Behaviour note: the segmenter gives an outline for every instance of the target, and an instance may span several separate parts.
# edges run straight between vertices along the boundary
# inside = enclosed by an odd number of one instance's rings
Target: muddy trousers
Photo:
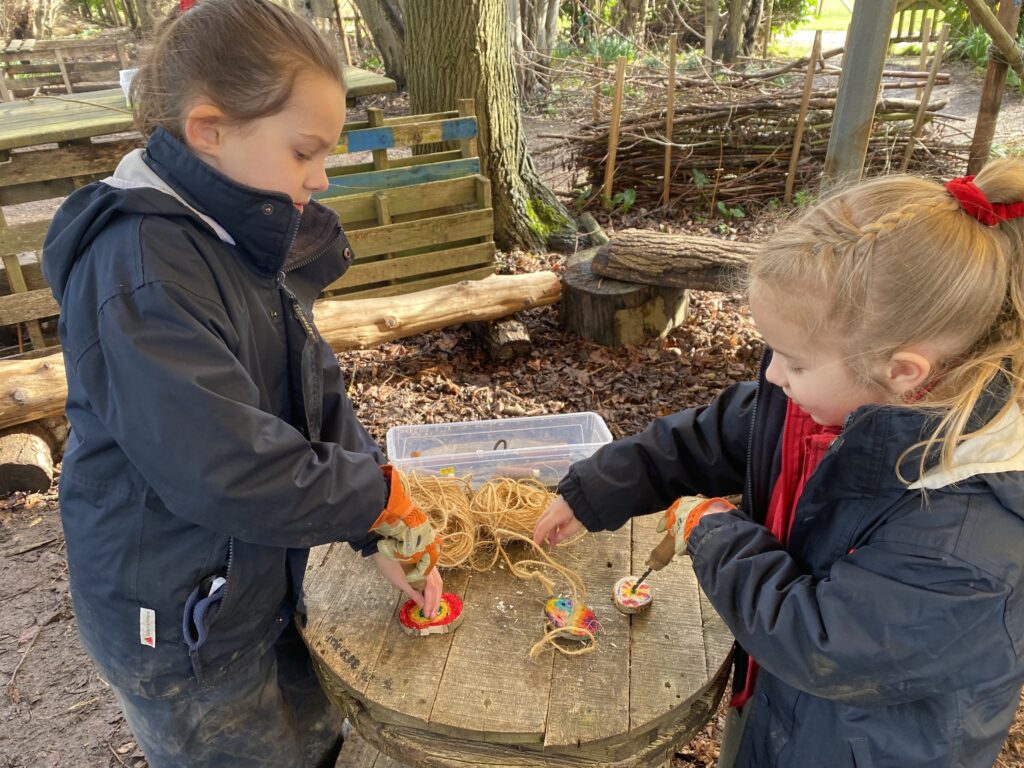
[[[272,649],[248,669],[215,686],[189,688],[170,699],[149,699],[114,689],[128,724],[152,768],[333,768],[340,750],[342,719],[318,685],[308,652],[291,624]]]

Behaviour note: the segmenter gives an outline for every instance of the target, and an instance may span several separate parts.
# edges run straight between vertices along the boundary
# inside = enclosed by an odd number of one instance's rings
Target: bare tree
[[[541,248],[545,246],[566,247],[575,240],[575,226],[567,211],[541,181],[530,158],[519,108],[508,0],[416,0],[406,6],[407,83],[413,112],[430,113],[454,108],[458,98],[474,98],[479,128],[478,143],[483,173],[491,179],[495,221],[495,239],[503,247]]]
[[[354,0],[372,36],[383,61],[386,75],[395,80],[400,88],[406,84],[405,22],[404,0]]]

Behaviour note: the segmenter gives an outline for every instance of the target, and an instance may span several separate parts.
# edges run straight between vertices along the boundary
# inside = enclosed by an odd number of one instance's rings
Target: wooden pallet
[[[357,258],[346,274],[324,292],[330,297],[353,298],[394,295],[487,276],[494,273],[493,217],[489,179],[481,175],[475,140],[477,127],[471,101],[465,101],[459,111],[385,119],[378,110],[369,110],[369,120],[347,124],[335,153],[372,152],[372,161],[329,168],[331,187],[317,198],[337,212]],[[56,344],[53,321],[59,310],[41,274],[39,255],[49,220],[8,226],[0,209],[0,327],[19,327],[0,355],[43,349]],[[53,148],[10,153],[5,163],[1,157],[0,207],[68,195],[76,188],[111,174],[122,156],[141,142],[137,139],[97,142],[82,139]],[[449,145],[425,154],[400,157],[394,151],[442,141]]]
[[[102,39],[98,40],[13,40],[0,55],[0,100],[7,101],[40,93],[76,93],[106,89],[118,84],[118,71],[131,66],[127,45],[123,39]]]

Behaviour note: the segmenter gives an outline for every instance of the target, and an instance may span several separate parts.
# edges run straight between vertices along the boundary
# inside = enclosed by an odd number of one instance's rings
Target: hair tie
[[[179,10],[182,14],[186,12],[192,8],[195,4],[196,0],[180,0],[179,5]]]
[[[990,202],[981,189],[973,183],[974,175],[956,178],[946,182],[945,189],[957,200],[964,212],[973,217],[983,224],[989,226],[994,226],[1004,221],[1024,217],[1024,201],[1012,204],[994,203]]]

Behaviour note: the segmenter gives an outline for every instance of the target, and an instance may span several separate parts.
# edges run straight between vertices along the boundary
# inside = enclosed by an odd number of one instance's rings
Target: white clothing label
[[[155,648],[156,641],[155,636],[156,632],[155,619],[155,611],[147,608],[140,608],[140,643],[145,646]]]

